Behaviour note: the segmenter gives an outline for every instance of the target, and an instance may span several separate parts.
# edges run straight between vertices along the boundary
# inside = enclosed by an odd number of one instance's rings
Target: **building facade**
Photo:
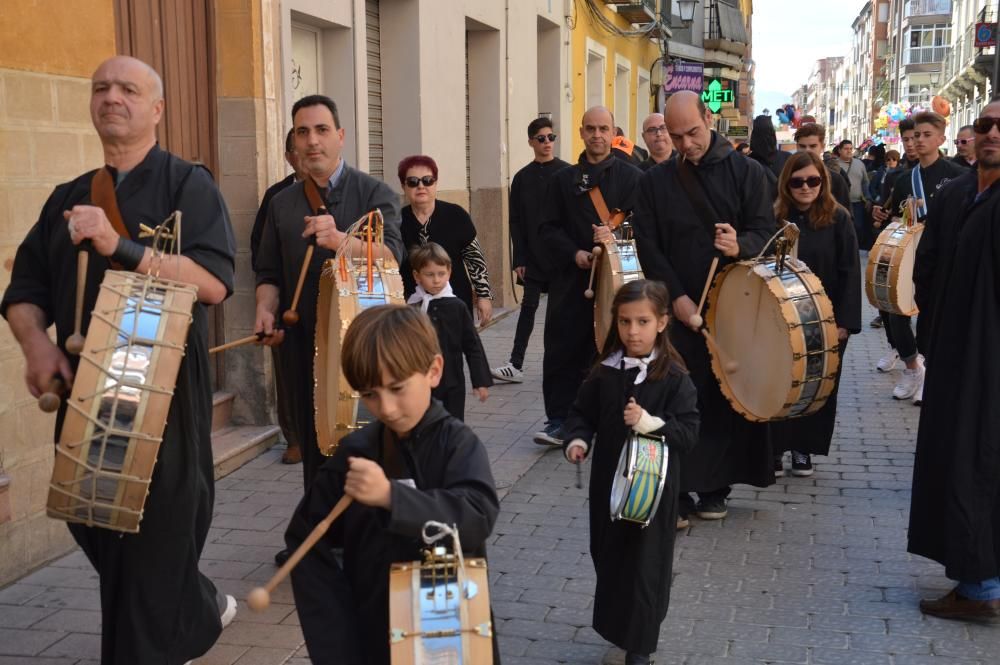
[[[886,64],[887,72],[885,90],[887,94],[887,102],[907,102],[912,106],[920,106],[929,108],[932,96],[940,86],[946,61],[952,46],[952,0],[890,0],[889,45],[889,57]]]
[[[953,140],[961,126],[970,124],[977,116],[982,107],[997,93],[992,90],[991,79],[995,55],[995,47],[976,48],[976,26],[981,23],[997,23],[997,0],[953,0],[951,17],[952,25],[950,48],[944,62],[940,88],[937,92],[948,100],[952,106],[947,138]],[[950,140],[948,146],[954,152]]]

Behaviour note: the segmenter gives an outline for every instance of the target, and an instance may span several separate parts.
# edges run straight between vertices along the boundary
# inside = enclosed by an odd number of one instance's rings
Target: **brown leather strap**
[[[588,194],[601,222],[613,230],[617,229],[625,219],[625,213],[617,208],[614,213],[610,212],[598,186],[596,186],[589,190]]]
[[[114,180],[108,168],[104,167],[97,170],[92,178],[90,196],[92,204],[102,208],[116,232],[123,238],[131,239],[131,235],[125,225],[117,203]]]
[[[314,215],[326,214],[326,205],[312,177],[308,176],[303,181],[305,194]]]

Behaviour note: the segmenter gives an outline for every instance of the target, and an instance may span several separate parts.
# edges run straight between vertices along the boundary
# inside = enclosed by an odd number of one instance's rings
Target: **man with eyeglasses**
[[[920,601],[920,611],[933,616],[965,620],[997,619],[1000,615],[1000,415],[1000,356],[995,352],[1000,316],[1000,235],[997,231],[1000,203],[1000,97],[993,98],[974,123],[977,169],[965,172],[942,188],[928,217],[927,225],[917,253],[914,280],[922,318],[926,309],[933,314],[924,405],[917,438],[908,534],[908,551],[944,564],[946,576],[959,584],[940,599]]]
[[[649,151],[649,157],[639,164],[639,168],[643,171],[647,171],[655,165],[672,158],[675,152],[666,127],[664,116],[660,113],[652,113],[643,122],[642,136]]]
[[[526,350],[533,328],[540,295],[548,291],[548,255],[539,235],[540,211],[544,208],[551,176],[569,164],[555,156],[555,139],[552,121],[544,116],[530,122],[527,129],[528,143],[534,154],[534,160],[516,173],[511,182],[509,200],[509,226],[513,252],[512,262],[518,278],[524,287],[512,351],[507,364],[491,369],[492,376],[501,381],[519,383],[523,381],[523,363]]]
[[[399,197],[383,182],[348,165],[342,155],[345,134],[335,102],[325,95],[309,95],[297,101],[292,110],[295,152],[306,177],[276,194],[269,205],[256,260],[256,309],[255,332],[263,334],[262,344],[277,348],[280,367],[275,373],[277,392],[289,407],[290,440],[298,440],[301,452],[305,487],[309,486],[325,459],[317,445],[313,392],[314,382],[315,331],[321,267],[345,243],[355,244],[357,255],[362,255],[363,247],[359,239],[347,237],[345,230],[363,215],[377,208],[381,210],[384,218],[384,255],[401,263],[404,251],[400,230]],[[290,307],[309,243],[316,244],[297,306],[298,323],[285,327],[279,325],[279,315]],[[316,211],[307,196],[306,185],[314,188],[325,207]],[[279,566],[288,558],[288,550],[282,550],[274,558]]]
[[[975,133],[972,125],[967,125],[960,128],[954,141],[957,153],[952,159],[954,163],[967,168],[974,168],[976,164],[975,147]]]

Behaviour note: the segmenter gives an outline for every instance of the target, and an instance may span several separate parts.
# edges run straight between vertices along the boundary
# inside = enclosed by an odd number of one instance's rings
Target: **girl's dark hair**
[[[617,325],[619,309],[625,304],[645,300],[649,301],[657,317],[666,316],[671,313],[671,301],[667,287],[662,282],[642,279],[627,283],[618,290],[612,302],[611,323],[604,347],[595,366],[595,372],[602,362],[617,351],[624,351],[624,346],[619,336]],[[668,331],[669,325],[658,336],[654,344],[658,356],[649,367],[648,377],[653,380],[660,380],[667,376],[672,366],[687,374],[685,363],[679,353],[670,342]]]

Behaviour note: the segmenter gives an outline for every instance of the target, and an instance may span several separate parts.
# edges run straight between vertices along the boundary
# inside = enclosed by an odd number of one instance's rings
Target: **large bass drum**
[[[736,411],[751,421],[777,420],[812,414],[822,407],[834,389],[840,361],[838,335],[832,304],[819,280],[802,261],[787,257],[781,270],[775,257],[731,263],[717,275],[710,291],[705,319],[706,326],[715,338],[718,348],[711,350],[712,367],[723,393]]]
[[[617,292],[624,284],[643,278],[643,273],[639,261],[634,240],[617,240],[603,244],[604,251],[594,260],[598,261],[597,269],[594,308],[594,320],[595,340],[599,351],[603,348],[611,326],[612,303]]]
[[[869,253],[865,274],[865,289],[869,302],[876,308],[883,311],[906,316],[911,316],[919,312],[914,297],[913,271],[917,247],[924,229],[924,224],[920,223],[908,225],[903,221],[896,221],[891,223],[881,232]]]

